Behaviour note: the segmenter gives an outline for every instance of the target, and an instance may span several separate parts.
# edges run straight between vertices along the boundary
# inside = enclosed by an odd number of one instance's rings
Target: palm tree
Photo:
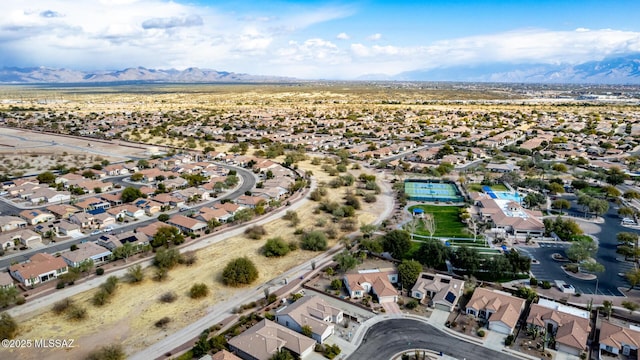
[[[602,305],[602,310],[605,315],[606,313],[607,319],[609,319],[612,312],[612,302],[608,300],[605,300]]]

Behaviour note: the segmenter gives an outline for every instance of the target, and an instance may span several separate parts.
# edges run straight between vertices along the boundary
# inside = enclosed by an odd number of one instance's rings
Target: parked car
[[[103,231],[99,229],[95,229],[97,230],[93,230],[90,234],[91,235],[97,235],[102,233]]]

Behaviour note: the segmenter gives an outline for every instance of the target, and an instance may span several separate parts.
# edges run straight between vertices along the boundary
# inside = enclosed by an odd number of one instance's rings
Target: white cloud
[[[339,33],[336,37],[337,39],[342,40],[349,40],[350,38],[350,37],[347,33],[343,32]]]
[[[376,33],[367,37],[367,40],[372,41],[377,41],[381,39],[382,38],[382,34],[378,33]]]

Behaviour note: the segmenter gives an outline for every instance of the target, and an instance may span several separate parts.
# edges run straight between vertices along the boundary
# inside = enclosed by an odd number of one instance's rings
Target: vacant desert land
[[[81,358],[94,348],[108,343],[122,343],[129,354],[135,352],[167,336],[215,308],[215,303],[232,298],[240,290],[222,286],[220,279],[222,269],[229,260],[246,255],[252,259],[260,271],[260,277],[253,286],[266,282],[289,269],[318,255],[318,253],[301,250],[297,250],[282,258],[266,258],[260,254],[260,249],[269,237],[280,236],[288,241],[298,238],[287,220],[279,219],[266,225],[267,235],[260,240],[252,240],[242,236],[233,237],[210,246],[197,252],[198,263],[190,267],[180,266],[170,271],[169,280],[159,283],[150,279],[154,269],[149,267],[146,272],[147,277],[140,285],[120,284],[116,294],[108,305],[96,308],[90,301],[96,290],[89,291],[74,297],[75,303],[84,306],[88,311],[88,318],[81,322],[72,322],[49,311],[33,317],[18,319],[23,329],[18,338],[33,338],[64,337],[75,338],[78,347],[68,351],[32,350],[17,351],[11,354],[12,359],[38,359],[44,356],[48,359],[58,359]],[[319,223],[332,224],[327,214],[312,214],[317,204],[310,200],[297,210],[301,221],[298,227],[306,230],[323,229],[328,225],[318,226]],[[376,203],[365,205],[358,215],[359,224],[371,223],[390,206],[389,199],[381,195]],[[196,282],[206,283],[210,290],[210,296],[200,300],[194,300],[188,297],[188,289]],[[318,166],[311,165],[308,160],[299,164],[301,168],[312,171],[318,182],[328,182],[331,178]],[[327,200],[341,202],[347,188],[338,188],[328,192]],[[162,303],[157,299],[167,291],[174,291],[179,298],[171,304]],[[166,316],[172,319],[165,331],[157,329],[153,323]],[[331,240],[330,245],[334,245],[336,240]]]

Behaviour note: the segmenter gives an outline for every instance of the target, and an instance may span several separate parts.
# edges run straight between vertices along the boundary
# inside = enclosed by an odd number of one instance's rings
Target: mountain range
[[[102,83],[246,83],[279,82],[291,81],[291,78],[271,76],[251,75],[247,74],[196,68],[188,68],[184,70],[169,69],[165,70],[148,69],[143,67],[129,68],[123,70],[109,71],[85,71],[39,67],[27,68],[5,67],[0,70],[0,83],[10,84],[61,83],[97,84]]]
[[[395,75],[375,74],[361,76],[355,80],[425,81],[483,82],[577,84],[640,84],[640,53],[624,56],[608,58],[600,61],[592,61],[579,64],[520,64],[490,63],[479,65],[465,65],[404,72]],[[297,81],[292,77],[254,75],[196,68],[159,70],[139,67],[113,71],[84,71],[41,67],[27,68],[5,67],[0,70],[0,83],[8,84],[63,83],[84,83],[88,84],[111,83],[256,83]]]

